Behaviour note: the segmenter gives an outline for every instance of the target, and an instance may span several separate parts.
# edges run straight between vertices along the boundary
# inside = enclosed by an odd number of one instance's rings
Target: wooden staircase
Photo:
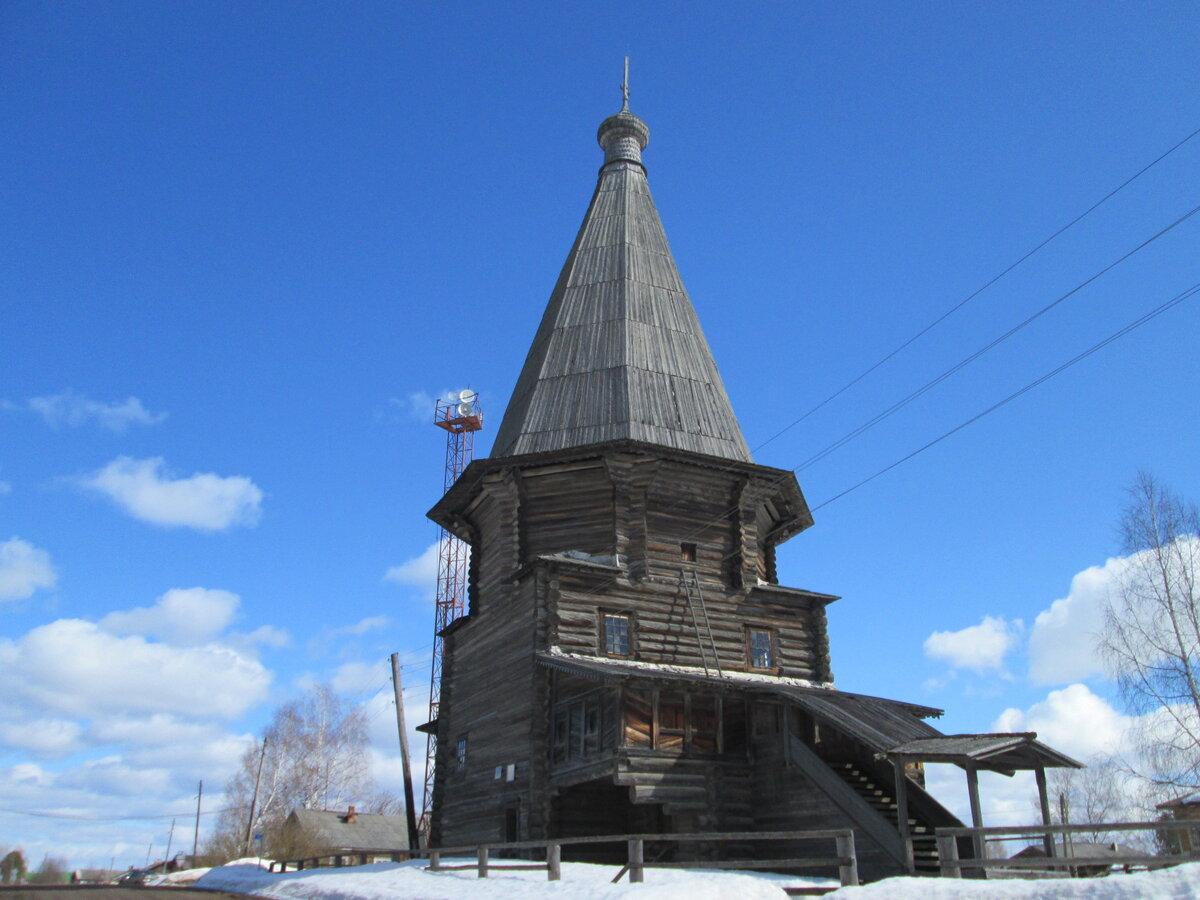
[[[831,764],[834,771],[870,805],[898,829],[898,808],[893,789],[880,786],[871,775],[864,772],[852,762]],[[910,816],[908,820],[909,834],[912,842],[915,873],[935,876],[940,874],[937,846],[933,828]]]

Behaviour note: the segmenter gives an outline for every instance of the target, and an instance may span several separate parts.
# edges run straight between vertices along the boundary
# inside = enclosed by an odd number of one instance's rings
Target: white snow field
[[[493,869],[486,880],[477,879],[474,870],[427,872],[422,861],[271,874],[265,861],[245,858],[211,870],[195,883],[196,887],[226,890],[280,900],[617,900],[784,900],[783,886],[833,884],[823,879],[808,879],[767,874],[697,870],[646,869],[644,884],[611,883],[616,867],[564,862],[561,882],[548,882],[543,871],[500,872]],[[1051,900],[1195,900],[1200,897],[1200,862],[1169,869],[1095,879],[1070,879],[982,881],[930,878],[894,878],[863,886],[841,888],[825,896],[837,900]]]

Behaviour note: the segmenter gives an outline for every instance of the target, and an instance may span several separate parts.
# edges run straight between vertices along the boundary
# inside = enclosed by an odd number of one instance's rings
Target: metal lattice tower
[[[439,556],[428,721],[436,722],[439,712],[443,646],[442,631],[465,612],[468,583],[469,545],[442,527],[439,533]],[[437,400],[435,407],[434,424],[447,432],[444,474],[444,492],[449,491],[473,457],[474,433],[482,428],[482,413],[477,394],[467,390],[448,400]],[[431,811],[437,747],[436,733],[429,732],[427,742],[423,803],[420,827],[427,837]]]

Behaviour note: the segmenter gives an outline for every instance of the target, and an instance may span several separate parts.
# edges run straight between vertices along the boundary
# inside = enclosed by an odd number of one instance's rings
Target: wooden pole
[[[906,870],[910,875],[915,871],[914,856],[908,818],[908,804],[907,777],[905,771],[905,760],[896,758],[893,762],[897,812],[897,819],[899,836],[904,849]]]
[[[196,860],[198,852],[198,836],[201,812],[201,803],[203,788],[203,781],[200,779],[198,790],[194,836],[192,860],[192,868],[196,867]]]
[[[978,770],[972,766],[967,768],[967,777],[970,807],[973,827],[978,829],[983,827],[978,784]],[[976,833],[973,837],[974,852],[977,859],[983,859],[985,855],[982,835]]]
[[[1052,822],[1048,795],[1047,780],[1044,766],[1038,766],[1035,773],[1039,797],[1039,802],[1043,825],[1050,826]],[[1048,858],[1053,858],[1055,854],[1055,843],[1052,835],[1048,833],[1043,838],[1044,848]]]
[[[644,881],[644,872],[643,868],[644,858],[644,847],[643,840],[639,838],[629,840],[627,862],[630,883],[640,883]]]
[[[414,805],[414,795],[409,755],[408,737],[405,722],[402,685],[398,652],[390,655],[396,710],[404,784],[404,790],[409,850],[419,850],[419,840]]]
[[[855,886],[859,884],[859,877],[853,831],[848,829],[845,833],[837,836],[835,840],[837,855],[849,862],[839,865],[839,878],[843,886]]]
[[[267,747],[267,741],[264,736],[260,754],[260,761],[257,770],[254,789],[248,820],[245,841],[245,852],[249,855],[252,851],[253,826],[262,773]]]
[[[170,852],[173,840],[173,836],[176,823],[176,819],[173,818],[172,821],[168,839],[167,846],[164,858],[164,876],[166,873],[166,868],[170,858]]]

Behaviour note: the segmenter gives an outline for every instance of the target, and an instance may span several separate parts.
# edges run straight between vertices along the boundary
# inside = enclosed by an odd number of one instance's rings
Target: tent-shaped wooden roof
[[[918,761],[930,763],[953,763],[965,768],[988,770],[1008,775],[1020,770],[1036,770],[1040,768],[1085,768],[1082,764],[1036,740],[1036,733],[1020,733],[966,734],[917,738],[891,748],[887,755],[893,759]]]
[[[507,457],[627,439],[743,462],[752,460],[696,315],[679,274],[649,188],[641,156],[650,136],[646,124],[624,109],[601,124],[598,139],[606,154],[592,201],[550,299],[496,437],[492,457]]]

